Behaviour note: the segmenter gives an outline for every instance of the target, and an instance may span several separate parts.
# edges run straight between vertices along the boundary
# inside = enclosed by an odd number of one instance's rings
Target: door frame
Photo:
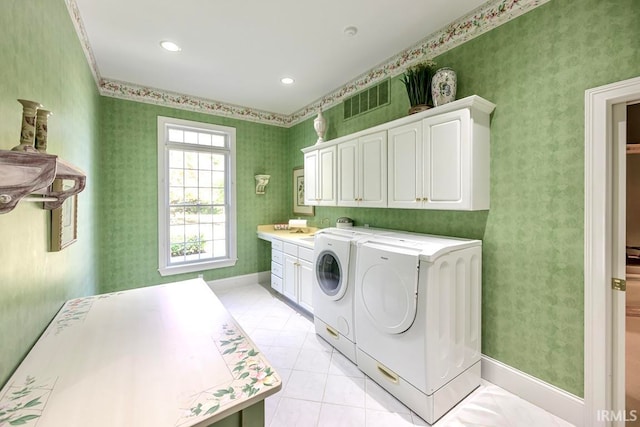
[[[640,76],[585,91],[585,161],[584,262],[584,402],[585,406],[584,419],[584,426],[604,426],[608,422],[599,416],[598,410],[612,410],[612,379],[614,374],[612,361],[613,309],[613,297],[610,283],[612,276],[612,246],[613,222],[612,213],[613,197],[612,193],[613,161],[613,105],[640,99]]]

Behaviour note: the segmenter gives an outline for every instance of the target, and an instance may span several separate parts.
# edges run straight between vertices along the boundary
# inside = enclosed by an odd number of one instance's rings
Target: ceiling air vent
[[[371,110],[389,103],[389,79],[388,79],[380,83],[356,94],[346,99],[343,104],[344,110],[344,120],[358,116]]]

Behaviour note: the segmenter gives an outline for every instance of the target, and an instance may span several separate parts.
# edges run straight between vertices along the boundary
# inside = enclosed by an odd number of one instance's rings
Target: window
[[[159,238],[159,272],[163,276],[235,265],[237,259],[236,244],[235,183],[235,128],[188,121],[158,116],[158,120]]]

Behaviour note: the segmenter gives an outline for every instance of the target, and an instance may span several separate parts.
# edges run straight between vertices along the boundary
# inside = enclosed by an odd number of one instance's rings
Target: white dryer
[[[356,243],[361,239],[371,236],[380,230],[363,227],[356,227],[348,229],[328,228],[319,231],[315,234],[314,245],[314,271],[313,296],[314,322],[316,333],[345,355],[351,360],[355,362],[355,331],[353,305],[356,252]]]
[[[481,241],[415,234],[398,234],[394,236],[375,236],[358,243],[358,257],[355,281],[356,360],[359,368],[428,422],[433,423],[454,406],[480,384],[480,359],[481,257]]]

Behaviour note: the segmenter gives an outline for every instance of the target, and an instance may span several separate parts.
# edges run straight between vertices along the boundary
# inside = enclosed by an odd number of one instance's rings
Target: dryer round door
[[[399,334],[410,328],[414,321],[417,313],[418,269],[419,259],[417,253],[399,248],[391,248],[373,244],[365,244],[359,250],[359,260],[356,274],[358,301],[369,319],[378,330],[391,334]]]
[[[343,297],[346,291],[347,283],[346,284],[347,273],[343,268],[342,264],[338,256],[332,250],[326,250],[317,255],[315,270],[317,282],[321,291],[332,300],[337,300]]]

